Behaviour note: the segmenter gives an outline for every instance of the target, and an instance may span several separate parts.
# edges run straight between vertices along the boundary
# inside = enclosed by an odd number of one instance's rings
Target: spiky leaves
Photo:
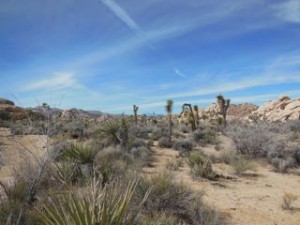
[[[223,119],[224,129],[226,129],[227,121],[226,122],[227,111],[230,105],[230,99],[225,99],[221,94],[216,97],[217,98],[217,102],[219,106],[220,110],[220,114],[222,115]]]
[[[114,225],[133,224],[142,206],[148,197],[150,191],[148,190],[134,213],[130,213],[130,206],[138,181],[135,180],[129,184],[124,194],[119,194],[115,191],[112,191],[106,187],[102,188],[98,183],[94,181],[85,194],[78,192],[61,196],[53,202],[52,198],[49,202],[42,203],[42,210],[37,208],[37,212],[40,216],[43,225],[101,225]]]

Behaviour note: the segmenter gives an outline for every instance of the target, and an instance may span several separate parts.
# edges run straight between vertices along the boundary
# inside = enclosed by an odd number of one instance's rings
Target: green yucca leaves
[[[89,190],[85,194],[75,193],[60,196],[56,202],[52,201],[42,203],[42,209],[37,209],[38,214],[40,217],[43,225],[114,225],[133,224],[142,206],[148,197],[150,192],[148,190],[143,199],[140,203],[135,213],[131,214],[129,213],[129,209],[138,181],[135,180],[129,184],[124,194],[118,194],[114,192],[110,192],[107,187],[101,189],[99,184],[95,182],[89,187]]]

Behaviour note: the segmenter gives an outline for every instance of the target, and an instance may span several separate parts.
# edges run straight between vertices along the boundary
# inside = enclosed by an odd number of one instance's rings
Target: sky
[[[18,105],[25,107],[34,107],[45,102],[53,107],[95,110],[112,113],[132,113],[132,104],[139,105],[139,113],[164,113],[165,102],[171,98],[174,102],[174,112],[179,112],[182,103],[191,103],[203,108],[216,101],[216,95],[222,94],[234,104],[249,102],[260,105],[267,101],[276,99],[282,95],[288,95],[293,98],[300,98],[300,0],[154,0],[25,0],[0,0],[0,96],[14,101]]]

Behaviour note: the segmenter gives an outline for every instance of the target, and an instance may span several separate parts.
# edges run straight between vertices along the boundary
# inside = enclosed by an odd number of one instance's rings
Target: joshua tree
[[[199,109],[197,105],[195,105],[194,104],[193,109],[196,115],[195,116],[195,121],[197,128],[199,125]]]
[[[182,110],[181,115],[183,114],[186,108],[188,108],[189,112],[190,112],[189,115],[189,121],[191,124],[193,132],[195,129],[196,131],[196,122],[192,107],[192,105],[187,103],[184,103],[182,106]]]
[[[167,114],[168,114],[169,124],[169,140],[171,143],[172,139],[172,114],[173,104],[173,100],[169,99],[171,100],[167,100],[166,106],[165,106]]]
[[[217,96],[217,102],[220,108],[220,112],[219,112],[222,116],[223,117],[223,121],[224,129],[226,129],[227,121],[226,122],[227,111],[230,105],[230,99],[225,99],[221,94]]]
[[[133,110],[134,114],[135,124],[137,124],[137,112],[139,108],[138,106],[134,105],[133,106]]]

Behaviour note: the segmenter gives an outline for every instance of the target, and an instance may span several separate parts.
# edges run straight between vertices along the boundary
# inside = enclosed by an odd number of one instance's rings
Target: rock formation
[[[257,120],[263,120],[275,122],[279,121],[284,122],[282,121],[293,120],[299,120],[300,118],[300,98],[292,100],[290,97],[286,96],[282,96],[278,100],[266,102],[265,104],[261,106],[251,114],[250,118],[253,118]]]

